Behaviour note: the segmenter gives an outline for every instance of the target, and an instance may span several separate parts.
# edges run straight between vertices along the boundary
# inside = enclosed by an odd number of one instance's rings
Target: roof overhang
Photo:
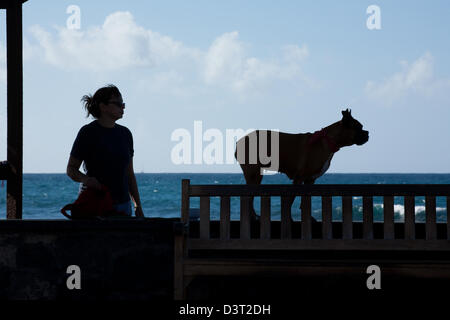
[[[0,9],[6,9],[15,5],[18,3],[23,3],[27,1],[28,0],[0,0]]]

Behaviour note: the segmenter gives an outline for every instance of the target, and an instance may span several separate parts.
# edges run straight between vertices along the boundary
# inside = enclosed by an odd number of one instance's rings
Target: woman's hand
[[[141,206],[139,206],[135,208],[135,213],[136,217],[144,217],[143,211]]]
[[[87,187],[96,189],[100,190],[101,189],[101,185],[98,180],[94,177],[89,177],[83,182]]]

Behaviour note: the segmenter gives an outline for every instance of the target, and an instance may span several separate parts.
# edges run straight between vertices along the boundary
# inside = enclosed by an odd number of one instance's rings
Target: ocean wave
[[[402,216],[404,216],[405,212],[405,208],[404,205],[398,204],[394,204],[394,213],[396,213]],[[415,208],[415,214],[425,213],[426,208],[425,207],[424,205],[416,205]],[[446,212],[446,207],[436,207],[436,212]],[[384,210],[384,205],[382,204],[374,204],[374,209],[377,208],[381,209],[379,210]]]

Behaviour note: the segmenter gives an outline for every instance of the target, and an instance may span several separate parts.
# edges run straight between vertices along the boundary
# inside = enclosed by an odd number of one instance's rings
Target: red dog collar
[[[324,128],[319,131],[314,132],[310,138],[309,137],[308,144],[307,142],[308,147],[314,144],[320,140],[325,138],[325,140],[328,145],[328,146],[333,153],[337,152],[340,148],[337,145],[327,134],[325,128]]]

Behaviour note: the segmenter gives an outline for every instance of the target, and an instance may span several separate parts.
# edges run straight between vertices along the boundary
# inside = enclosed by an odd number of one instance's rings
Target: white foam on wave
[[[404,216],[405,211],[404,206],[405,205],[398,204],[394,204],[394,212],[400,214],[398,215]],[[420,213],[425,212],[425,206],[421,205],[417,206],[415,206],[415,213],[416,215]],[[436,212],[439,212],[446,211],[446,208],[444,207],[436,207]],[[382,204],[374,204],[374,207],[378,207],[382,209],[384,208],[384,205]]]

